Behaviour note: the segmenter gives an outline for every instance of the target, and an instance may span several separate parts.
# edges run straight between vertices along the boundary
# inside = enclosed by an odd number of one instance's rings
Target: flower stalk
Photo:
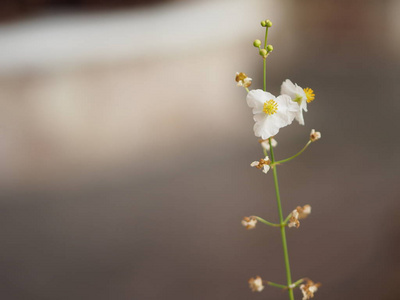
[[[282,244],[284,255],[287,282],[287,286],[291,286],[292,284],[291,273],[290,267],[288,250],[286,237],[285,226],[281,226],[280,228],[281,232]],[[273,169],[274,184],[275,186],[277,204],[278,208],[279,218],[280,223],[283,224],[284,222],[281,202],[280,197],[280,196],[277,171],[277,167],[276,165]],[[269,139],[270,147],[271,160],[273,164],[275,161],[274,151],[271,142],[271,138]],[[290,300],[294,300],[294,298],[293,289],[288,289],[289,296]]]
[[[308,141],[306,145],[296,154],[286,159],[275,162],[277,164],[281,164],[289,161],[295,158],[304,152],[311,143],[313,141],[309,140],[311,141]]]
[[[285,224],[281,224],[273,223],[269,222],[262,218],[257,216],[254,216],[257,220],[269,226],[276,227],[286,226]]]
[[[281,235],[282,241],[282,246],[283,248],[285,265],[287,282],[287,286],[291,286],[292,282],[291,275],[288,250],[286,237],[285,226],[280,226]],[[274,184],[276,193],[277,206],[278,206],[279,219],[280,225],[284,223],[282,208],[280,197],[280,193],[279,188],[277,170],[277,165],[273,169]],[[266,91],[266,58],[263,58],[263,79],[264,85],[263,87],[265,93]],[[275,160],[274,151],[272,145],[272,141],[270,136],[269,140],[271,160],[272,164],[275,164]],[[290,300],[294,300],[293,289],[288,289],[289,297]],[[265,42],[264,46],[266,50],[267,45],[268,27],[266,27]]]
[[[255,229],[257,222],[280,229],[287,284],[284,285],[264,280],[259,276],[248,279],[249,286],[252,291],[261,292],[264,288],[263,284],[283,289],[288,291],[289,299],[294,300],[294,294],[293,289],[299,287],[303,294],[303,300],[311,299],[321,284],[313,282],[305,277],[293,283],[291,273],[287,240],[286,235],[286,227],[291,228],[298,228],[300,225],[299,219],[305,219],[311,212],[311,205],[297,206],[284,220],[278,180],[277,166],[292,160],[304,152],[312,142],[318,141],[321,137],[321,133],[312,129],[310,135],[309,140],[303,148],[296,154],[288,158],[281,160],[276,160],[275,154],[273,148],[277,146],[277,142],[274,138],[281,128],[285,127],[291,124],[294,119],[301,125],[304,125],[303,111],[308,112],[307,103],[311,103],[315,98],[314,91],[310,88],[302,88],[288,79],[283,82],[281,88],[281,95],[275,96],[267,91],[267,87],[266,80],[267,76],[266,67],[266,59],[273,50],[273,46],[267,44],[268,34],[268,29],[273,25],[270,20],[261,21],[261,27],[266,27],[264,45],[258,39],[253,42],[253,46],[258,48],[259,53],[263,60],[263,90],[259,89],[247,89],[251,84],[251,80],[244,72],[236,73],[236,81],[238,86],[244,87],[247,92],[246,103],[252,109],[253,117],[255,123],[253,128],[255,136],[260,138],[259,141],[263,149],[264,157],[251,163],[250,166],[262,171],[265,175],[272,169],[279,219],[279,223],[273,223],[257,216],[244,217],[241,224],[247,229]]]
[[[265,281],[265,285],[266,284],[270,286],[276,287],[282,289],[288,289],[288,287],[284,285],[278,284],[273,282],[267,281]]]

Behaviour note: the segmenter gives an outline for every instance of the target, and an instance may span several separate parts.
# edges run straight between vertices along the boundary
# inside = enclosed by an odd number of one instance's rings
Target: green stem
[[[286,162],[287,162],[295,158],[304,152],[309,145],[310,145],[312,141],[310,140],[299,152],[291,157],[288,158],[280,161],[277,161],[276,164],[280,164]]]
[[[287,280],[287,286],[290,286],[292,284],[290,267],[289,260],[287,245],[285,229],[285,225],[280,227],[281,232],[283,249]],[[275,186],[279,216],[280,224],[283,224],[283,216],[280,197],[277,174],[277,165],[273,169],[274,182]],[[263,65],[264,91],[266,91],[266,58],[263,58]],[[272,145],[271,138],[269,138],[270,150],[272,164],[275,162],[274,153]],[[294,300],[293,289],[288,289],[289,296],[290,300]],[[264,47],[266,50],[267,44],[268,27],[266,27],[265,42]]]
[[[292,215],[292,213],[290,213],[284,221],[284,225],[285,224],[288,222]]]
[[[263,61],[263,90],[266,91],[266,59],[264,56]],[[266,27],[265,40],[264,45],[264,49],[266,49],[267,45],[268,29],[268,27]]]
[[[249,92],[249,90],[246,86],[245,88],[247,92],[248,94]]]
[[[293,283],[294,286],[296,287],[301,284],[301,283],[305,281],[305,278],[303,278]]]
[[[268,48],[267,47],[267,43],[268,31],[269,27],[266,27],[265,40],[264,45],[264,49]]]
[[[286,272],[287,282],[287,286],[291,286],[292,282],[291,275],[289,260],[288,250],[287,245],[285,227],[281,226],[282,245],[283,247],[284,257]],[[281,224],[284,222],[281,203],[279,189],[277,173],[277,167],[276,165],[273,169],[274,182],[276,193],[277,203],[279,215],[279,219]],[[272,147],[271,138],[269,138],[270,147],[271,159],[272,163],[276,162],[275,161],[274,156],[274,152]],[[292,289],[288,289],[289,296],[290,300],[294,300],[294,296],[293,291]]]
[[[266,58],[263,58],[263,70],[264,74],[263,79],[263,90],[266,91]]]
[[[264,219],[261,218],[257,216],[254,216],[257,220],[267,225],[274,227],[280,227],[283,225],[274,223],[269,222]]]
[[[288,287],[284,285],[279,284],[268,281],[266,281],[266,284],[272,286],[277,287],[283,289],[287,289]]]

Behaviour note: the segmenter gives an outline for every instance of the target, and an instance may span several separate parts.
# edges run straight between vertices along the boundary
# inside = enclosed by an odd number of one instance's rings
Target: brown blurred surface
[[[251,113],[245,103],[245,92],[234,86],[232,70],[245,71],[254,78],[254,87],[261,87],[261,63],[252,47],[243,46],[241,40],[232,42],[228,47],[236,52],[227,57],[225,48],[217,47],[199,55],[130,63],[99,69],[84,69],[60,75],[2,77],[0,85],[1,100],[8,110],[3,116],[2,157],[16,161],[3,160],[9,171],[3,173],[0,209],[0,295],[2,299],[268,299],[286,299],[287,295],[269,286],[261,294],[252,294],[247,285],[247,279],[258,274],[267,280],[284,283],[285,276],[279,231],[260,225],[254,231],[247,231],[239,224],[243,216],[257,214],[268,220],[278,221],[271,174],[265,175],[249,167],[249,163],[261,157],[261,150],[252,132]],[[278,133],[277,158],[289,157],[303,146],[312,127],[322,132],[322,139],[310,147],[302,156],[278,169],[283,207],[286,214],[298,205],[311,204],[312,215],[301,223],[301,228],[287,231],[293,278],[309,277],[323,284],[314,299],[400,299],[397,284],[400,280],[399,257],[399,159],[397,82],[400,75],[398,46],[388,33],[398,33],[389,19],[391,11],[400,7],[393,1],[354,1],[345,3],[308,1],[301,5],[292,1],[284,7],[281,19],[275,21],[266,7],[264,13],[282,28],[272,28],[270,39],[275,49],[268,62],[268,87],[277,95],[282,80],[289,78],[303,87],[312,86],[317,96],[305,116],[306,126],[292,125]],[[65,115],[66,106],[46,108],[43,84],[58,85],[68,103],[74,103],[82,115]],[[263,35],[256,19],[248,41]],[[76,84],[72,77],[85,87],[81,95],[67,88]],[[63,118],[86,122],[63,125]],[[44,120],[55,127],[43,129],[38,120]],[[129,105],[124,93],[137,95]],[[92,99],[114,99],[106,104]],[[52,120],[48,113],[60,113]]]

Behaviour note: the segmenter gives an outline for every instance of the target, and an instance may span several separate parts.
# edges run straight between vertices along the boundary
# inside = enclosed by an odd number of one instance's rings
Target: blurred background
[[[245,103],[246,92],[234,84],[235,71],[245,72],[254,79],[252,88],[262,88],[262,61],[252,43],[254,39],[263,39],[264,31],[259,22],[267,18],[274,22],[268,37],[275,50],[268,58],[268,90],[278,95],[282,81],[288,78],[302,86],[314,89],[316,98],[305,115],[306,126],[295,124],[281,130],[277,138],[276,157],[282,160],[304,147],[312,127],[322,132],[322,138],[297,159],[279,168],[280,188],[285,216],[298,205],[311,204],[313,211],[309,218],[301,222],[301,228],[287,231],[293,279],[308,277],[323,284],[315,299],[400,299],[398,284],[400,280],[400,214],[398,114],[400,109],[397,90],[400,77],[400,6],[399,0],[319,1],[228,0],[208,1],[124,0],[114,1],[88,0],[7,0],[0,3],[0,296],[4,299],[122,299],[287,299],[287,294],[269,286],[261,293],[251,294],[246,280],[257,275],[278,283],[286,282],[279,230],[259,225],[256,230],[246,231],[239,223],[244,216],[256,214],[277,223],[277,211],[271,174],[265,175],[249,167],[250,162],[260,159],[263,152],[253,133],[252,113]]]

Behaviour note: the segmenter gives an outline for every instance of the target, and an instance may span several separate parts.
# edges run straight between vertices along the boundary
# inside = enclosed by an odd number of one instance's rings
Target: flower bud
[[[261,41],[257,39],[253,42],[253,46],[256,47],[260,47],[261,45]]]
[[[259,54],[264,58],[266,58],[268,53],[267,50],[263,49],[260,49]]]
[[[267,26],[266,21],[261,21],[261,25],[262,27],[266,27]]]
[[[272,22],[270,20],[267,20],[265,21],[266,27],[272,27]]]
[[[273,51],[273,46],[272,45],[268,45],[266,48],[266,49],[268,53]]]

